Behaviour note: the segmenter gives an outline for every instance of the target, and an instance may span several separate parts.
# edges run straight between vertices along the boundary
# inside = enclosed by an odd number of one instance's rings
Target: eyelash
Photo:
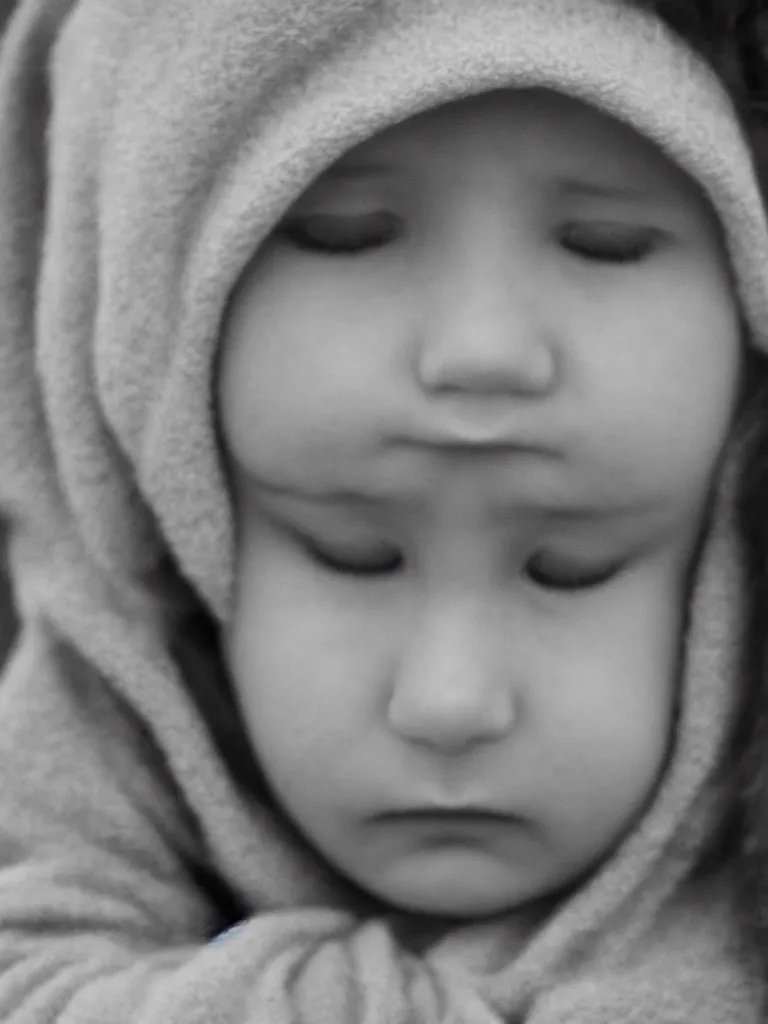
[[[404,565],[404,560],[400,552],[394,551],[386,558],[376,560],[368,559],[361,559],[357,561],[348,558],[338,557],[312,544],[306,543],[307,549],[313,560],[322,567],[340,575],[368,578],[390,576],[401,570]]]
[[[399,218],[382,212],[362,218],[339,218],[331,216],[317,215],[287,221],[281,229],[282,237],[301,250],[326,255],[353,255],[383,247],[394,240],[399,230]],[[345,220],[354,223],[362,221],[363,228],[357,223],[355,228],[348,229],[346,238],[342,229],[340,238],[332,239],[334,227],[338,229],[339,221]],[[322,232],[312,231],[311,226],[313,222],[331,224],[330,239],[323,236]],[[372,224],[378,224],[378,230],[370,230]]]
[[[566,250],[587,261],[617,264],[627,264],[640,262],[653,251],[657,241],[657,231],[648,229],[634,229],[621,232],[605,230],[602,234],[592,229],[586,229],[583,233],[584,240],[578,241],[579,232],[577,227],[573,226],[569,230],[562,233],[560,240]],[[573,237],[575,231],[575,241]]]
[[[619,567],[613,564],[598,570],[581,569],[560,574],[560,578],[555,581],[555,576],[542,572],[540,567],[536,567],[536,560],[535,556],[527,562],[526,573],[530,581],[544,589],[568,592],[581,591],[595,589],[608,582],[617,574]]]
[[[404,568],[405,560],[400,552],[394,551],[386,558],[377,560],[364,560],[356,561],[336,556],[313,545],[307,545],[309,553],[316,563],[338,575],[369,579],[388,577],[396,574]],[[573,592],[594,589],[610,580],[617,574],[619,567],[614,564],[598,571],[581,570],[569,573],[561,574],[559,579],[536,566],[536,556],[527,562],[526,573],[531,582],[546,590],[565,592]]]
[[[293,245],[301,250],[327,256],[352,256],[376,250],[389,244],[397,238],[401,230],[400,218],[384,213],[362,218],[345,218],[350,221],[361,220],[365,224],[362,229],[358,226],[345,237],[343,232],[333,240],[333,229],[328,237],[311,229],[312,220],[326,222],[338,229],[339,218],[319,215],[287,221],[281,228],[281,235]],[[593,228],[584,230],[584,239],[580,242],[578,227],[572,225],[557,237],[564,250],[579,258],[591,262],[621,265],[640,262],[655,249],[658,231],[645,229],[634,229],[621,232],[605,231],[602,235]],[[378,229],[369,231],[371,223],[378,223]]]

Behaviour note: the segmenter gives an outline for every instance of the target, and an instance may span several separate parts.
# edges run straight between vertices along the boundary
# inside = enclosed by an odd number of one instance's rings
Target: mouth
[[[528,417],[521,417],[520,407],[510,403],[507,397],[497,399],[492,396],[483,396],[476,399],[466,395],[459,398],[446,395],[441,397],[438,408],[411,410],[400,410],[393,425],[394,431],[393,439],[402,443],[441,449],[466,450],[487,449],[543,457],[561,458],[563,441],[567,435],[562,430],[554,437],[551,427],[545,431],[542,424],[530,422]]]
[[[396,849],[425,854],[450,854],[490,856],[508,855],[510,850],[517,850],[521,843],[527,845],[530,827],[523,818],[512,813],[504,813],[488,807],[470,807],[448,808],[431,805],[389,811],[379,814],[370,822],[379,840],[389,848],[392,843]]]
[[[476,826],[480,825],[507,826],[519,820],[514,816],[483,808],[454,808],[418,807],[387,812],[377,815],[377,820],[383,822],[441,826],[454,825]]]

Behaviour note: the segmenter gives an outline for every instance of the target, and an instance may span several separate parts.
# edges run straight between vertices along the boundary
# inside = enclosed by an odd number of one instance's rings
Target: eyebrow
[[[586,179],[570,177],[558,177],[553,182],[555,189],[564,196],[579,198],[617,199],[635,201],[650,201],[662,199],[661,194],[651,186],[636,184],[602,181],[593,181]]]
[[[596,181],[585,178],[569,176],[559,176],[551,179],[552,193],[562,199],[611,201],[633,204],[639,206],[670,205],[669,197],[662,191],[650,185],[605,181]],[[310,187],[313,191],[338,185],[371,183],[394,177],[404,172],[394,164],[375,160],[361,161],[339,163],[332,165],[318,176]]]
[[[397,169],[393,164],[382,161],[368,161],[358,160],[333,164],[316,178],[315,184],[363,181],[385,177],[397,173]]]

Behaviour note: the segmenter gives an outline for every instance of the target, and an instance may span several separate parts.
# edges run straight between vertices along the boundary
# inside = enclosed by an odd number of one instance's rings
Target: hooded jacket
[[[409,921],[396,914],[371,914],[267,802],[242,790],[171,642],[176,592],[189,587],[215,625],[228,621],[235,564],[234,521],[216,437],[212,392],[217,337],[228,296],[253,252],[304,187],[342,153],[386,125],[439,103],[502,86],[543,85],[564,90],[634,124],[702,184],[720,217],[746,322],[757,347],[768,345],[768,234],[750,153],[726,94],[703,62],[655,18],[614,0],[123,0],[22,0],[0,51],[0,504],[11,525],[11,557],[23,633],[0,685],[0,1018],[7,1024],[337,1024],[613,1022],[735,1024],[760,1020],[761,990],[737,921],[729,863],[701,868],[702,856],[725,821],[724,767],[738,677],[744,610],[743,562],[733,522],[733,457],[725,464],[691,598],[678,726],[669,765],[649,809],[609,861],[535,929],[522,927],[520,914],[458,927],[425,943],[409,942]]]

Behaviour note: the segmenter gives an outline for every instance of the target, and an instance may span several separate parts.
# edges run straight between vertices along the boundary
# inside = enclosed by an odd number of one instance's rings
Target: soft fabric
[[[166,601],[159,583],[174,562],[219,622],[227,619],[234,568],[233,520],[216,442],[211,385],[218,330],[229,293],[262,238],[309,181],[345,150],[386,125],[439,102],[507,85],[552,85],[622,117],[656,141],[704,186],[722,221],[747,324],[757,345],[768,348],[768,234],[750,158],[727,99],[712,74],[656,20],[611,0],[23,0],[0,52],[0,502],[12,525],[12,559],[24,634],[0,686],[0,1018],[7,1024],[284,1024],[405,1024],[409,1022],[588,1024],[758,1021],[760,992],[738,929],[729,870],[692,871],[721,821],[724,788],[718,774],[733,709],[743,616],[740,555],[732,523],[732,476],[725,472],[693,594],[679,726],[670,765],[647,815],[603,868],[542,924],[514,914],[415,944],[407,918],[365,918],[357,901],[268,805],[247,798],[232,778],[168,648]]]

